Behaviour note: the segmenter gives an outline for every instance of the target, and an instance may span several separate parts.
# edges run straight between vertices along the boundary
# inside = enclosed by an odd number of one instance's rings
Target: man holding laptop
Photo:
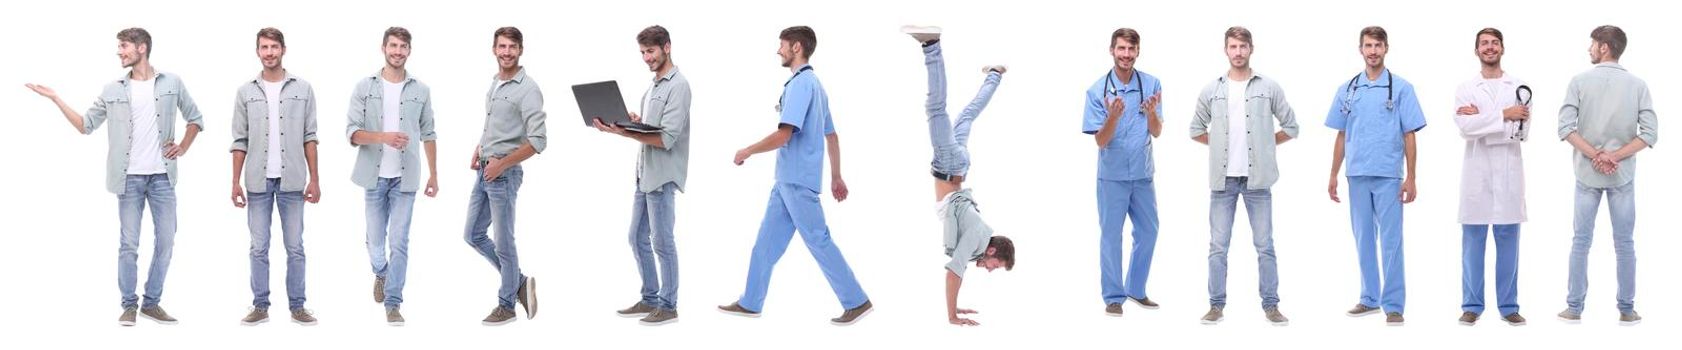
[[[591,105],[600,105],[602,100],[587,100],[591,84],[574,88],[581,108],[594,127],[603,132],[619,135],[637,141],[641,146],[638,157],[632,221],[629,233],[629,241],[641,278],[641,299],[629,308],[616,312],[623,317],[641,317],[640,324],[653,326],[677,322],[676,304],[678,283],[677,256],[673,234],[675,215],[675,193],[684,189],[689,153],[689,122],[691,93],[688,82],[671,61],[669,32],[657,24],[645,29],[635,37],[643,60],[654,74],[652,82],[641,100],[640,108],[645,118],[636,113],[622,113],[623,117],[617,118],[592,116]],[[619,113],[625,111],[616,83],[600,84],[611,89],[610,101],[617,105]],[[627,118],[629,123],[613,120]],[[657,256],[659,262],[658,271],[655,264]]]

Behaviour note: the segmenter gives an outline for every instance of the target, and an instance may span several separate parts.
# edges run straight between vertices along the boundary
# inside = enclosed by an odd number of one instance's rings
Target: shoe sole
[[[1635,321],[1620,321],[1619,324],[1621,326],[1634,326],[1639,324],[1641,323],[1640,319]]]
[[[393,327],[401,327],[406,326],[404,322],[398,321],[400,322],[388,322],[387,325]]]
[[[1210,320],[1204,319],[1200,320],[1200,323],[1204,325],[1216,325],[1224,321],[1224,317],[1222,317],[1214,320]]]
[[[163,325],[174,325],[178,323],[178,320],[162,320],[143,313],[139,316]],[[132,322],[129,323],[132,325]]]
[[[874,309],[873,307],[864,311],[858,316],[849,321],[845,322],[837,322],[832,320],[831,323],[832,325],[841,326],[849,326],[856,323],[860,320],[869,315]]]
[[[646,326],[659,326],[674,323],[678,321],[677,317],[672,319],[665,320],[663,321],[655,322],[639,321],[639,324]]]
[[[1390,322],[1386,321],[1386,326],[1395,327],[1403,326],[1405,324],[1405,320],[1404,322]]]
[[[1122,313],[1113,313],[1106,311],[1105,314],[1106,316],[1115,317],[1122,317],[1125,315]]]
[[[1475,325],[1475,321],[1471,322],[1463,321],[1458,321],[1458,324],[1462,326],[1473,326]]]
[[[939,27],[909,26],[901,26],[901,32],[907,34],[941,34],[943,30]]]
[[[1160,305],[1146,305],[1141,303],[1136,299],[1128,299],[1131,301],[1135,304],[1142,308],[1150,310],[1155,310],[1160,308]]]
[[[749,318],[759,318],[761,315],[758,313],[751,313],[735,311],[722,309],[718,309],[718,311],[725,314]]]
[[[526,303],[524,307],[528,320],[534,318],[538,310],[538,301],[536,297],[536,288],[535,278],[527,277],[526,282],[525,295]]]
[[[514,322],[517,318],[510,318],[510,319],[498,322],[488,321],[482,321],[482,325],[487,326],[500,326],[508,324]]]
[[[1359,313],[1350,313],[1346,312],[1346,316],[1353,317],[1360,317],[1372,315],[1380,313],[1383,310],[1379,309],[1373,309],[1368,311]]]
[[[136,323],[133,321],[119,321],[119,326],[130,327],[135,326]]]
[[[241,325],[244,326],[254,326],[265,323],[269,322],[269,318],[265,318],[257,321],[241,321]]]
[[[623,318],[642,318],[646,317],[652,313],[650,312],[644,312],[640,313],[629,314],[623,313],[615,313],[619,316]]]
[[[1506,322],[1511,326],[1522,326],[1527,325],[1527,322]]]
[[[1270,325],[1277,327],[1284,327],[1289,325],[1289,321],[1274,322],[1270,321]]]
[[[1557,317],[1557,319],[1567,324],[1579,324],[1581,323],[1581,319],[1570,319],[1562,317]]]
[[[299,325],[308,327],[317,325],[318,323],[317,321],[313,321],[307,322],[294,319],[291,322]]]

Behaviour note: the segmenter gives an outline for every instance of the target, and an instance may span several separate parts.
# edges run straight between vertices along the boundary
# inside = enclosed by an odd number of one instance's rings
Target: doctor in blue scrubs
[[[1140,33],[1128,27],[1113,31],[1110,49],[1115,65],[1087,90],[1085,111],[1082,122],[1082,133],[1094,136],[1099,152],[1097,188],[1100,234],[1101,291],[1107,316],[1121,317],[1123,303],[1130,299],[1145,309],[1155,309],[1159,306],[1147,297],[1145,290],[1158,231],[1158,213],[1153,178],[1152,140],[1161,134],[1160,83],[1155,77],[1136,70],[1134,64],[1139,54]],[[1131,259],[1124,274],[1122,255],[1122,232],[1124,220],[1131,220],[1133,225]]]
[[[1388,51],[1387,33],[1383,28],[1374,26],[1362,29],[1360,47],[1366,66],[1364,71],[1340,86],[1325,122],[1326,126],[1337,130],[1328,193],[1334,202],[1341,202],[1338,193],[1338,174],[1347,159],[1351,220],[1362,278],[1359,303],[1346,314],[1352,318],[1385,312],[1387,326],[1402,326],[1405,300],[1402,227],[1403,223],[1403,205],[1416,199],[1415,178],[1416,153],[1414,133],[1426,125],[1413,88],[1407,81],[1394,75],[1384,67],[1384,58]],[[1402,171],[1404,156],[1407,172]]]

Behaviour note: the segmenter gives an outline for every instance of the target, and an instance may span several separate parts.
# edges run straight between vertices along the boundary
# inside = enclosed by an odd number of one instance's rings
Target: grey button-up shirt
[[[126,74],[123,78],[106,84],[100,96],[84,115],[82,134],[90,134],[106,121],[110,119],[109,143],[105,184],[108,192],[121,195],[127,171],[132,129],[130,79]],[[180,118],[190,125],[197,125],[203,130],[202,116],[180,79],[175,74],[159,73],[154,77],[154,95],[157,117],[159,147],[174,141],[174,119],[179,111]],[[176,160],[165,158],[163,162],[171,185],[178,183]]]
[[[399,130],[384,130],[384,93],[380,72],[359,81],[350,99],[346,132],[347,141],[358,131],[380,132],[399,131],[408,135],[410,142],[401,152],[401,192],[417,192],[422,184],[420,156],[424,151],[421,143],[436,140],[434,115],[430,99],[430,90],[428,86],[409,75],[404,81],[401,96],[394,96],[389,98],[399,98]],[[377,187],[381,163],[385,150],[384,144],[356,145],[359,150],[351,178],[354,184],[372,190]]]
[[[1288,103],[1282,89],[1272,80],[1258,74],[1251,79],[1245,89],[1245,96],[1228,96],[1228,79],[1224,75],[1206,86],[1198,97],[1193,119],[1190,125],[1190,135],[1194,138],[1205,134],[1209,135],[1209,181],[1212,191],[1225,191],[1229,147],[1248,147],[1250,168],[1246,189],[1253,190],[1268,189],[1278,180],[1279,174],[1276,158],[1275,119],[1282,131],[1291,138],[1296,138],[1299,130],[1293,110]],[[1231,145],[1228,138],[1229,126],[1229,102],[1230,98],[1244,98],[1246,109],[1244,117],[1248,145]]]
[[[268,157],[282,157],[281,192],[303,191],[308,184],[308,167],[304,151],[305,143],[317,142],[317,111],[313,89],[307,82],[288,73],[280,93],[280,116],[270,116],[268,112],[268,101],[262,89],[260,76],[241,85],[237,91],[232,120],[233,139],[231,150],[247,152],[243,168],[245,190],[252,192],[267,192],[266,173]],[[268,150],[268,139],[269,118],[279,118],[281,129],[278,133],[282,150]]]
[[[684,191],[689,154],[689,130],[691,94],[689,84],[678,68],[674,67],[671,71],[653,82],[653,85],[644,97],[648,102],[642,113],[642,123],[661,127],[660,135],[664,148],[643,144],[639,156],[639,192],[650,192],[658,190],[667,182],[675,183],[679,191]]]
[[[1639,137],[1650,147],[1657,143],[1657,121],[1648,87],[1644,81],[1631,74],[1617,63],[1603,63],[1574,77],[1568,85],[1559,118],[1559,137],[1563,139],[1576,132],[1596,149],[1615,150]],[[1594,168],[1592,160],[1573,148],[1576,180],[1595,189],[1623,186],[1633,180],[1636,172],[1636,160],[1633,156],[1621,162],[1619,168],[1611,175],[1602,174]]]
[[[981,220],[976,204],[973,200],[969,189],[963,189],[948,194],[941,202],[937,214],[943,223],[943,241],[946,255],[951,257],[945,267],[959,277],[963,277],[969,264],[983,257],[994,231]]]
[[[540,153],[546,148],[546,114],[543,109],[544,102],[542,93],[536,81],[528,77],[523,67],[517,74],[499,88],[496,83],[497,78],[493,76],[493,82],[486,96],[486,114],[485,125],[480,143],[479,158],[484,159],[505,157],[523,144],[530,143],[536,152]]]

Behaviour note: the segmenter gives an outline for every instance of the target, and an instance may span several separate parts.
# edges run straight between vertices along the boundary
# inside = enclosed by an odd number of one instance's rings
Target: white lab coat
[[[1455,115],[1454,119],[1466,143],[1463,161],[1459,221],[1463,224],[1516,224],[1526,221],[1525,189],[1521,148],[1523,140],[1513,136],[1519,131],[1519,123],[1503,119],[1503,110],[1517,104],[1516,90],[1524,82],[1505,74],[1501,79],[1487,80],[1481,77],[1460,85],[1456,93],[1455,108],[1471,105],[1477,107],[1479,115]],[[1527,128],[1533,128],[1537,125],[1533,120]],[[1490,84],[1494,84],[1494,95],[1489,90]]]

